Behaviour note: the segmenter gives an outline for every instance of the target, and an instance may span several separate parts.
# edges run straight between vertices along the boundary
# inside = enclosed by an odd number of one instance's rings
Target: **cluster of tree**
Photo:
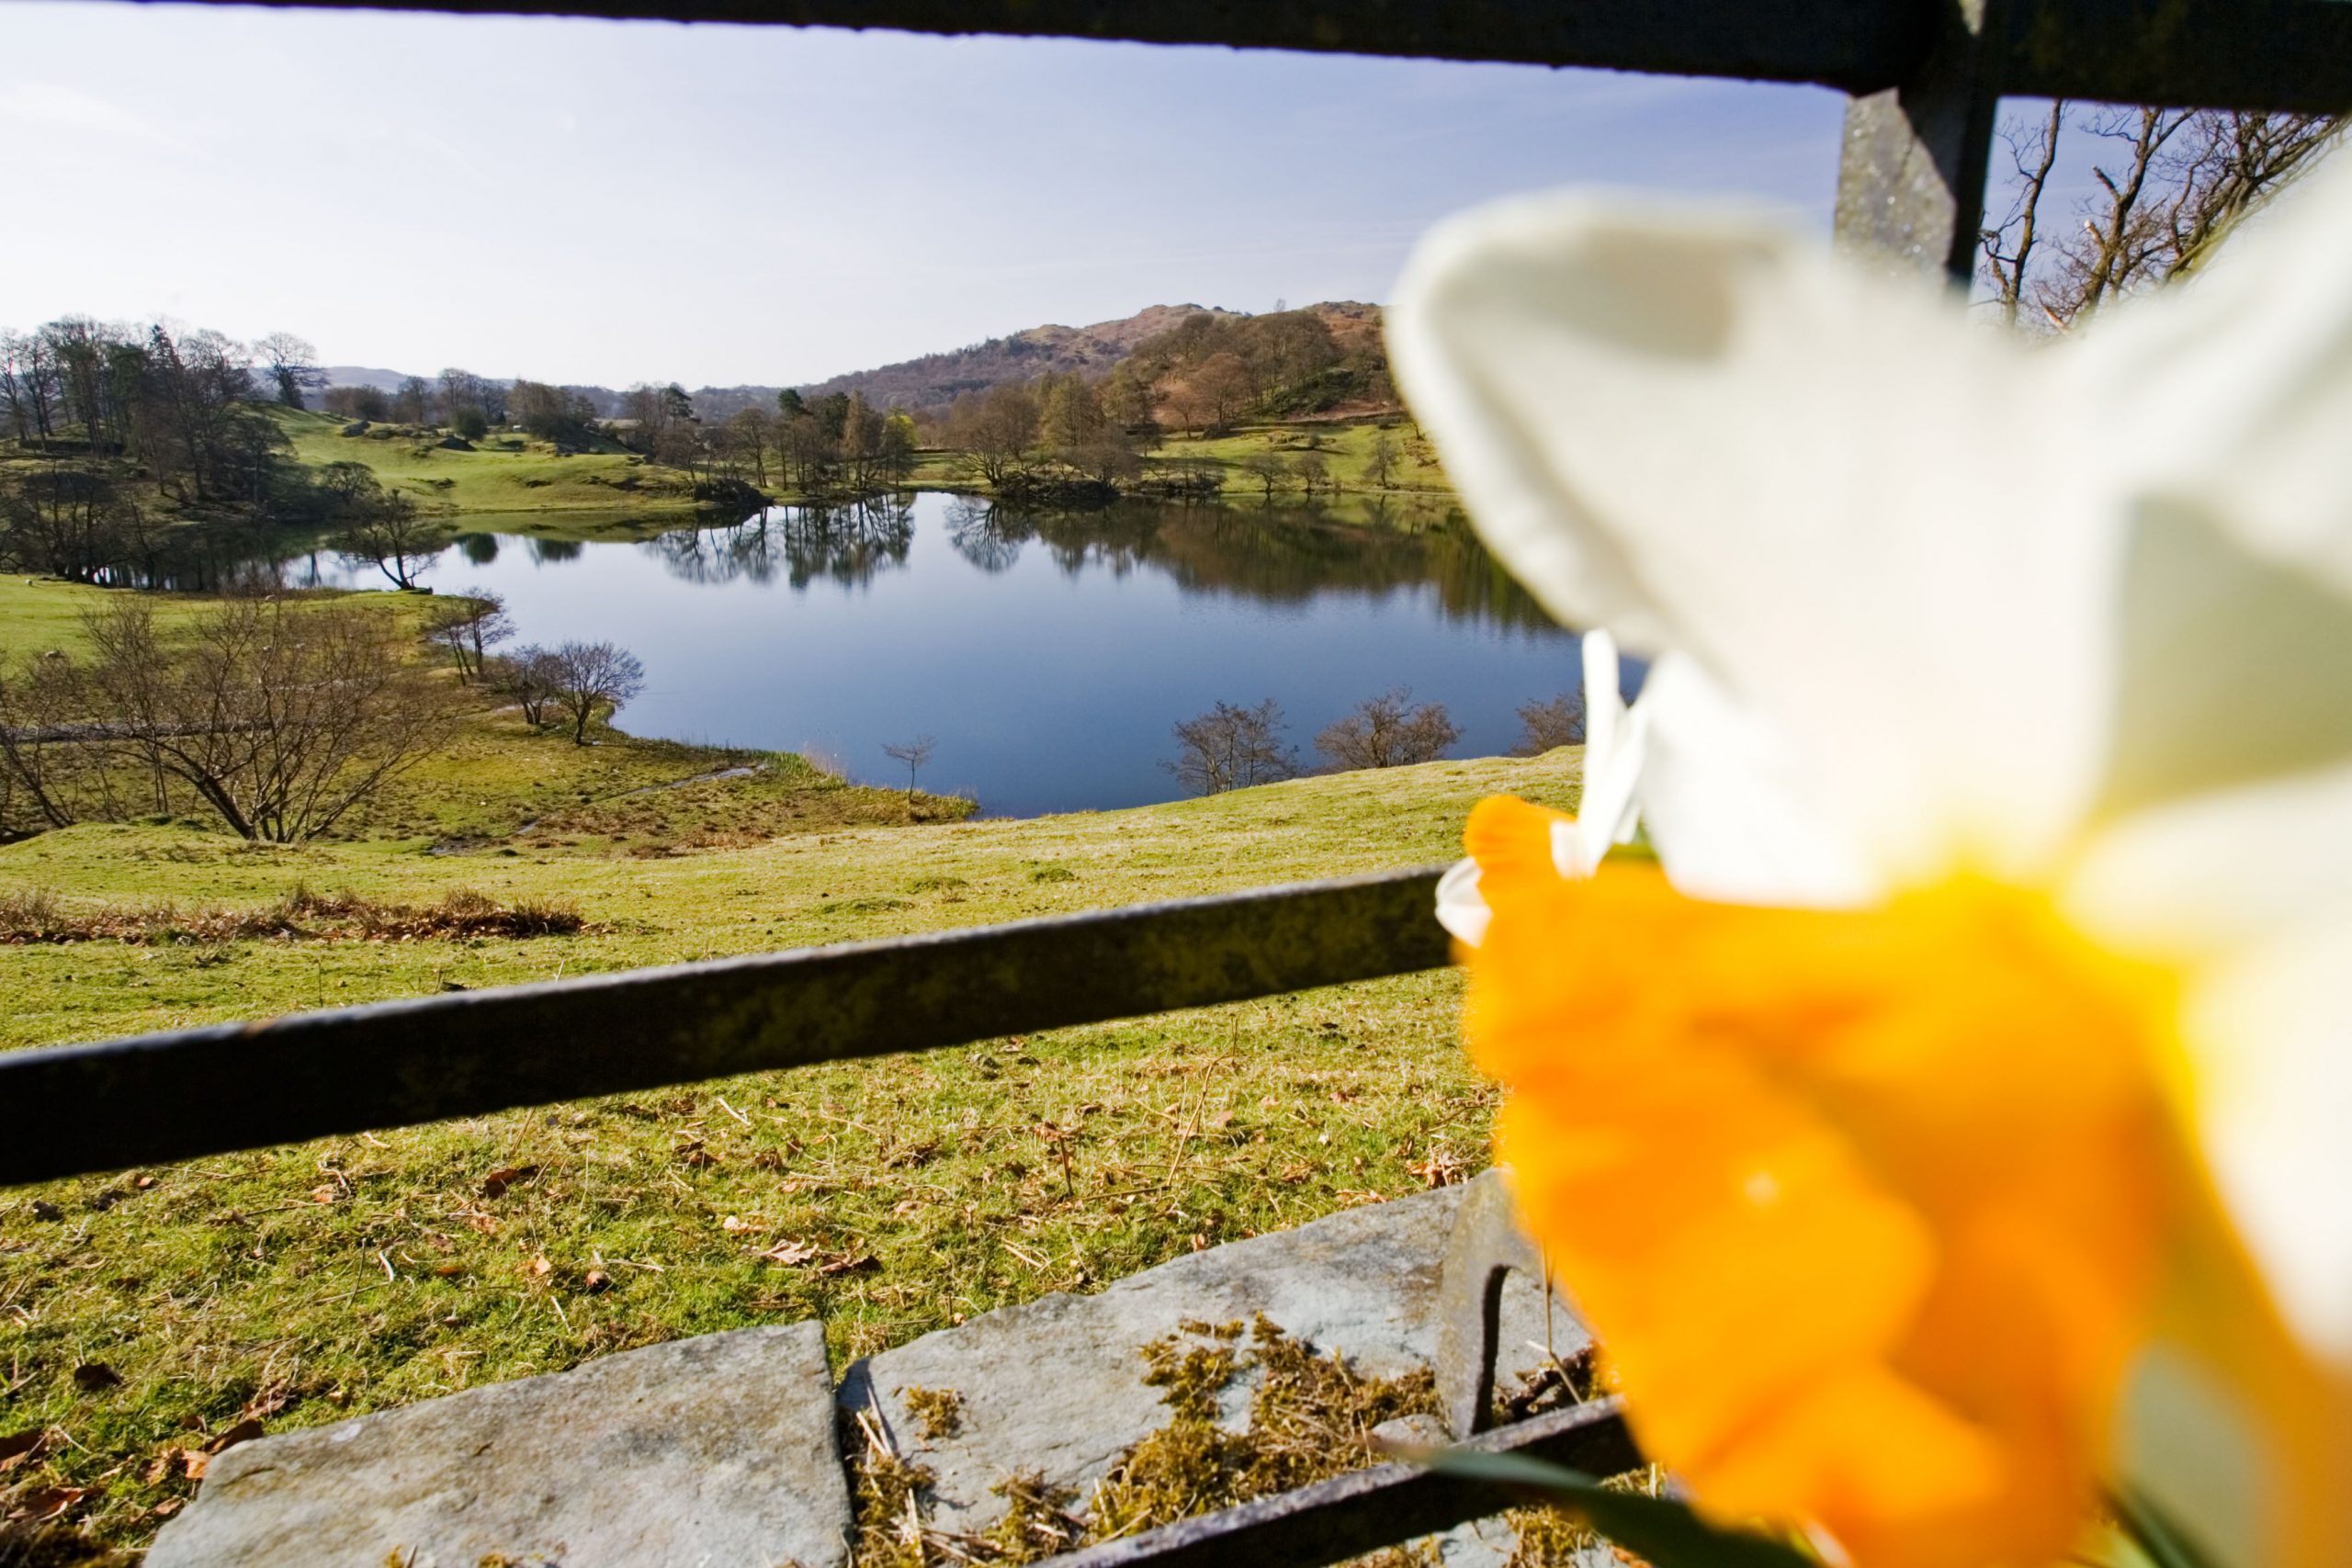
[[[1102,397],[1114,417],[1133,427],[1150,423],[1202,434],[1220,432],[1246,414],[1282,414],[1315,411],[1350,400],[1375,407],[1394,406],[1396,398],[1377,330],[1353,332],[1343,341],[1324,313],[1279,310],[1258,317],[1193,313],[1170,329],[1145,340],[1102,381]]]
[[[1193,794],[1211,795],[1299,776],[1303,770],[1297,750],[1281,739],[1287,727],[1277,703],[1270,698],[1251,707],[1219,702],[1211,710],[1173,727],[1179,755],[1161,764]],[[1366,700],[1314,736],[1313,748],[1325,760],[1321,771],[1330,773],[1409,765],[1442,759],[1460,736],[1442,704],[1412,705],[1409,688],[1398,687]]]
[[[514,389],[524,383],[502,381],[452,367],[433,379],[411,375],[390,393],[375,386],[339,386],[327,388],[322,400],[325,411],[344,418],[448,428],[468,439],[476,439],[512,422]],[[554,389],[558,393],[572,393],[574,389]]]
[[[209,330],[173,331],[159,323],[143,329],[77,317],[56,321],[30,333],[0,332],[0,417],[18,446],[53,457],[63,455],[135,466],[164,498],[182,504],[266,506],[278,474],[277,457],[282,442],[273,423],[254,408],[258,366],[281,400],[297,404],[315,375],[310,345],[285,333],[245,345]]]
[[[969,476],[998,488],[1042,466],[1061,468],[1105,485],[1132,478],[1141,470],[1135,424],[1108,404],[1103,388],[1074,372],[1046,375],[1027,384],[1008,384],[962,395],[951,403],[937,433],[942,444],[958,453]]]
[[[51,652],[0,671],[0,831],[13,836],[83,821],[205,809],[245,839],[298,841],[328,830],[356,804],[436,748],[455,716],[451,688],[412,658],[392,615],[359,600],[228,599],[174,628],[158,622],[152,599],[122,595],[85,617],[87,657]]]
[[[2010,121],[1999,130],[2011,166],[2006,180],[2011,198],[2006,215],[1984,228],[1980,246],[1984,286],[2007,321],[2060,332],[2112,300],[2198,267],[2235,222],[2339,141],[2349,116],[2083,106],[2058,99],[2037,119]],[[2071,222],[2050,233],[2043,204],[2071,128],[2086,135],[2098,152],[2091,172],[2097,189],[2075,202]]]
[[[568,641],[550,649],[530,644],[503,658],[485,659],[481,651],[488,638],[471,645],[475,670],[493,689],[515,701],[526,723],[537,729],[559,719],[570,726],[574,745],[587,745],[587,727],[601,715],[607,719],[643,690],[644,671],[639,659],[610,641]],[[471,641],[471,632],[458,631],[458,641]]]

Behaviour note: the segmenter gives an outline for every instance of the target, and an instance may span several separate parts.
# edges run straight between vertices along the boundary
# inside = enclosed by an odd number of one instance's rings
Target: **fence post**
[[[2000,0],[1931,0],[1938,11],[1934,43],[1920,68],[1898,86],[1851,100],[1845,118],[1836,207],[1836,235],[1841,249],[1885,258],[1894,267],[1939,270],[1964,288],[1973,274],[1997,89],[1988,72]]]

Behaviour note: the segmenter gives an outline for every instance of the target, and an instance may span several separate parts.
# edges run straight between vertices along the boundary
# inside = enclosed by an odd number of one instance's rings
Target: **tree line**
[[[1192,793],[1207,795],[1297,777],[1307,772],[1295,747],[1283,739],[1288,725],[1274,698],[1251,705],[1217,702],[1210,710],[1172,727],[1179,753],[1160,764]],[[1442,703],[1412,704],[1409,687],[1396,687],[1367,699],[1313,736],[1312,745],[1323,763],[1311,771],[1328,773],[1403,766],[1443,760],[1461,737]],[[1532,757],[1584,739],[1585,702],[1581,689],[1523,704],[1518,710],[1522,731],[1510,754]]]

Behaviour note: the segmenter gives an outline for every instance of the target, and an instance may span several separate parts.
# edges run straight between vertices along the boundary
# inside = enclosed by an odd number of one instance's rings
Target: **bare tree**
[[[1181,750],[1178,758],[1161,764],[1193,792],[1205,795],[1294,777],[1300,772],[1295,750],[1283,746],[1278,738],[1284,726],[1278,705],[1271,698],[1251,708],[1218,702],[1211,711],[1172,727]]]
[[[277,332],[256,342],[253,346],[265,362],[280,403],[297,410],[305,407],[305,391],[324,387],[327,376],[317,364],[318,350],[306,340],[291,333]]]
[[[405,494],[387,491],[366,505],[337,538],[338,550],[351,566],[373,564],[400,590],[414,589],[416,576],[428,568],[448,543],[448,531],[440,522],[421,517],[413,502]]]
[[[407,655],[393,617],[357,599],[309,604],[247,598],[226,601],[169,636],[156,626],[149,602],[127,597],[85,618],[92,656],[71,672],[73,705],[85,718],[75,740],[153,779],[159,798],[182,785],[244,839],[305,840],[333,827],[349,809],[438,746],[453,717],[448,691]]]
[[[1313,745],[1328,761],[1332,771],[1393,767],[1439,760],[1460,737],[1442,704],[1410,705],[1410,688],[1398,687],[1365,701],[1351,713],[1317,734]]]
[[[1517,709],[1523,731],[1511,754],[1529,758],[1543,754],[1562,746],[1581,744],[1585,739],[1586,704],[1584,693],[1580,689],[1546,699],[1531,701]]]
[[[425,636],[448,652],[461,682],[470,682],[486,677],[488,649],[512,637],[514,628],[502,596],[488,589],[469,588],[462,593],[438,599],[425,623]]]
[[[548,710],[555,699],[557,678],[554,653],[537,645],[527,645],[489,665],[487,678],[496,691],[515,700],[526,723],[537,729],[546,724]]]
[[[2074,230],[2048,237],[2042,211],[2066,127],[2078,122],[2076,106],[2059,100],[2035,126],[2013,125],[2003,130],[2013,169],[2011,205],[2002,220],[1982,231],[1980,246],[1987,288],[2007,320],[2063,331],[2112,299],[2196,267],[2231,226],[2337,143],[2347,119],[2342,116],[2143,107],[2098,108],[2079,119],[2080,130],[2107,149],[2090,171],[2098,191],[2076,204]]]
[[[935,739],[933,736],[923,735],[903,743],[885,744],[881,750],[889,757],[910,768],[908,798],[910,803],[915,796],[915,779],[920,767],[930,761],[935,748]]]
[[[1265,497],[1271,500],[1277,487],[1289,474],[1289,467],[1280,456],[1271,451],[1248,453],[1237,462],[1237,467],[1261,483]]]
[[[1320,451],[1310,449],[1297,455],[1293,465],[1304,493],[1310,496],[1329,484],[1329,470],[1327,461]]]
[[[993,486],[1023,467],[1038,441],[1040,412],[1035,396],[1025,386],[1003,385],[957,397],[947,414],[948,441],[963,455],[964,465],[974,476]]]
[[[1386,489],[1391,486],[1400,457],[1399,449],[1392,437],[1385,430],[1377,433],[1368,449],[1363,470],[1366,478],[1374,488]]]
[[[644,678],[643,665],[634,655],[607,641],[589,643],[567,642],[552,650],[545,671],[551,683],[551,702],[571,720],[575,745],[585,745],[585,728],[600,709],[614,713],[642,692]]]

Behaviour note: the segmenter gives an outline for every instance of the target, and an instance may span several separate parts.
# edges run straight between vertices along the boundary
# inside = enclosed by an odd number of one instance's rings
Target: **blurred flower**
[[[1638,1436],[1711,1512],[1805,1529],[1832,1560],[1895,1567],[2050,1562],[2075,1550],[2104,1479],[2144,1489],[2220,1562],[2352,1562],[2352,166],[2317,176],[2244,230],[2208,273],[2056,346],[2032,348],[1967,321],[1956,301],[1869,273],[1761,221],[1555,196],[1499,204],[1440,228],[1408,268],[1389,332],[1400,379],[1489,543],[1555,615],[1658,656],[1632,718],[1638,778],[1589,770],[1587,827],[1511,800],[1482,804],[1467,834],[1476,872],[1451,875],[1447,926],[1475,948],[1466,1029],[1477,1060],[1513,1089],[1498,1134],[1531,1225],[1610,1351]],[[1636,802],[1665,873],[1588,859],[1626,818],[1600,773]]]

